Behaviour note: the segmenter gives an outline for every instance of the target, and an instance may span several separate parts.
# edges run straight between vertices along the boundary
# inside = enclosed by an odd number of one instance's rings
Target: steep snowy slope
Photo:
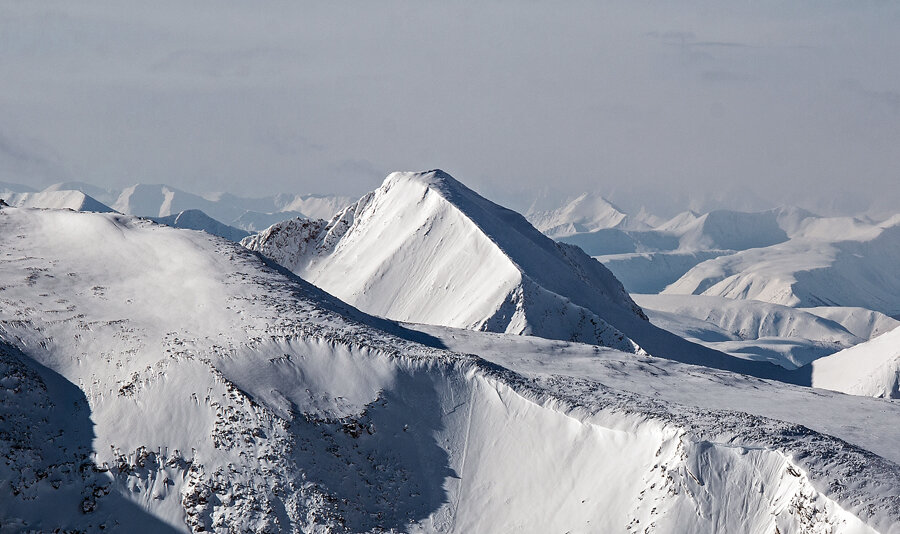
[[[11,530],[97,529],[160,532],[165,524],[178,531],[451,532],[643,531],[652,525],[655,532],[900,532],[900,473],[896,464],[868,450],[797,425],[732,411],[698,409],[601,385],[598,381],[544,374],[525,377],[479,359],[413,343],[412,338],[440,346],[440,338],[368,317],[235,245],[203,233],[178,231],[124,216],[0,208],[0,363],[4,368],[0,452],[13,464],[0,464],[0,518]],[[649,386],[655,363],[681,368],[671,362],[607,351],[632,363],[608,374],[609,380],[626,380],[630,370],[645,369],[632,380]],[[845,400],[845,404],[894,429],[895,412]],[[707,375],[713,382],[748,379],[721,372]],[[684,376],[703,377],[707,370],[684,366]],[[790,387],[752,380],[766,388]]]
[[[803,366],[816,359],[867,340],[853,334],[837,322],[794,308],[757,301],[693,295],[640,295],[632,294],[633,298],[646,312],[654,324],[711,348],[740,357],[768,361],[791,369]]]
[[[552,242],[531,227],[521,216],[487,201],[440,170],[424,173],[393,173],[382,186],[342,212],[329,222],[298,219],[279,224],[243,241],[244,246],[263,253],[314,284],[369,313],[400,320],[591,342],[632,351],[637,347],[601,317],[608,308],[640,319],[641,313],[615,278],[596,262],[575,249]]]
[[[732,298],[753,299],[791,306],[813,307],[820,306],[844,306],[863,307],[893,316],[900,313],[900,271],[896,267],[900,261],[900,226],[876,229],[874,237],[867,233],[864,240],[831,242],[802,236],[771,247],[748,250],[706,261],[697,265],[664,290],[665,294],[700,294]]]
[[[900,398],[900,326],[891,331],[869,341],[836,353],[813,362],[812,382],[814,386],[857,395],[865,395],[889,398]]]
[[[37,208],[70,209],[77,211],[108,212],[114,211],[112,208],[79,191],[71,190],[57,190],[29,193],[8,194],[4,200],[11,206]]]
[[[177,214],[164,217],[151,218],[154,222],[178,228],[182,228],[202,231],[237,242],[249,235],[249,232],[230,226],[224,224],[208,216],[200,210],[186,210]]]

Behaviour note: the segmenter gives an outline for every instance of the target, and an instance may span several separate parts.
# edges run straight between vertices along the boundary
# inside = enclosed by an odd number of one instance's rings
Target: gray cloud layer
[[[745,2],[463,3],[318,4],[298,2],[180,1],[142,2],[0,2],[0,180],[39,186],[70,178],[113,186],[160,181],[191,190],[227,190],[244,195],[278,191],[360,193],[375,186],[389,170],[443,167],[484,193],[521,208],[540,195],[556,198],[586,190],[608,192],[624,204],[664,210],[675,192],[687,199],[717,198],[724,203],[790,203],[841,208],[841,198],[854,198],[853,206],[900,206],[900,107],[896,96],[900,93],[900,6],[890,2]]]

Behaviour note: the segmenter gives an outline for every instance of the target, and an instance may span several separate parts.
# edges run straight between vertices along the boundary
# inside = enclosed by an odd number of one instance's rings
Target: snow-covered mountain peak
[[[454,189],[468,189],[461,183],[455,179],[448,173],[440,169],[434,169],[426,171],[397,171],[389,174],[383,183],[381,187],[389,188],[396,184],[414,183],[444,191],[449,192]]]
[[[434,170],[425,172],[400,172],[389,175],[381,186],[335,216],[328,224],[298,219],[276,225],[243,241],[244,246],[265,254],[306,279],[367,312],[399,320],[481,330],[526,334],[603,344],[633,351],[636,345],[602,318],[611,309],[642,319],[642,313],[610,272],[578,249],[552,241],[532,227],[520,214],[488,201],[445,172]]]

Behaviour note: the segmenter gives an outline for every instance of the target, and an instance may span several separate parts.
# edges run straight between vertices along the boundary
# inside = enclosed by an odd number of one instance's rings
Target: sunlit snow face
[[[116,186],[164,182],[192,191],[227,189],[240,194],[292,191],[358,194],[371,189],[391,170],[444,167],[489,196],[522,210],[536,194],[569,195],[599,188],[628,210],[639,199],[651,209],[705,194],[740,208],[792,199],[814,204],[830,200],[836,209],[861,210],[873,200],[896,205],[900,192],[894,186],[900,153],[892,148],[900,134],[900,71],[891,68],[899,46],[897,5],[752,4],[728,5],[699,2],[647,5],[621,1],[594,5],[412,5],[325,7],[284,2],[261,7],[234,2],[141,4],[103,1],[92,3],[8,3],[0,9],[0,58],[5,74],[0,93],[0,173],[39,187],[69,178]]]

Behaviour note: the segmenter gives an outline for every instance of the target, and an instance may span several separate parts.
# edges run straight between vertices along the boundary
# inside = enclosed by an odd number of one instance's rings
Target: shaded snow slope
[[[237,242],[249,235],[249,232],[230,226],[224,224],[210,217],[199,210],[186,210],[177,214],[164,217],[151,218],[154,222],[174,227],[202,231]]]
[[[141,516],[147,513],[178,531],[449,532],[643,531],[652,524],[655,532],[898,532],[900,474],[895,464],[863,448],[793,424],[732,411],[698,409],[563,375],[524,376],[476,358],[418,344],[444,345],[437,336],[364,315],[238,246],[203,233],[178,231],[125,216],[6,208],[0,211],[0,362],[5,368],[0,409],[36,416],[32,429],[13,417],[0,420],[0,449],[14,467],[0,467],[0,515],[14,529],[163,530]],[[623,381],[634,371],[675,363],[604,350],[629,362],[608,379]],[[746,377],[696,368],[689,376],[746,382]],[[870,412],[877,422],[890,415],[883,410]]]
[[[900,397],[900,326],[869,341],[841,351],[813,362],[812,382],[814,386],[859,395],[865,395],[895,399]]]
[[[8,194],[4,199],[10,206],[36,208],[65,209],[71,209],[77,211],[108,212],[115,210],[80,191],[70,190],[54,190],[29,193]]]
[[[818,239],[798,238],[770,247],[748,250],[706,261],[697,265],[664,290],[665,294],[700,294],[733,298],[760,300],[784,305],[805,307],[832,306],[863,307],[893,316],[900,313],[900,271],[896,267],[900,260],[900,226],[878,229],[876,237],[867,240],[829,242]]]
[[[751,300],[738,300],[715,297],[691,295],[631,295],[650,317],[651,321],[661,327],[694,341],[738,357],[767,361],[792,369],[803,366],[816,359],[865,341],[849,331],[839,322],[794,308]]]
[[[536,231],[519,215],[487,201],[440,170],[426,173],[393,173],[382,186],[328,222],[297,219],[276,225],[243,241],[244,246],[268,256],[314,284],[369,313],[396,319],[484,330],[579,340],[635,351],[634,345],[601,317],[610,307],[638,318],[642,314],[610,272],[579,251],[553,242]]]

